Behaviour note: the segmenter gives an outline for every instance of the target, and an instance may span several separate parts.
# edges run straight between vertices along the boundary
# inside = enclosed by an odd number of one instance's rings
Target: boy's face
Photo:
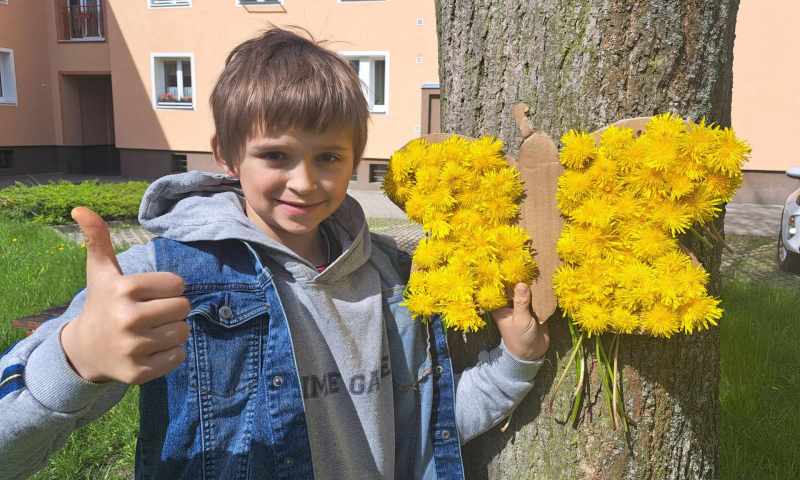
[[[272,238],[297,251],[297,246],[306,245],[316,238],[318,225],[335,211],[344,200],[354,164],[353,151],[353,138],[349,129],[332,128],[322,134],[301,130],[292,130],[279,134],[258,135],[248,140],[242,161],[233,169],[223,165],[228,175],[239,176],[245,198],[248,217]]]

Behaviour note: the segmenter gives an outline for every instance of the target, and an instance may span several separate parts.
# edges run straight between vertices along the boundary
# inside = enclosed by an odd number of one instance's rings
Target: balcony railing
[[[70,41],[100,41],[105,39],[104,32],[104,21],[102,9],[100,1],[94,2],[81,2],[78,4],[73,0],[61,0],[57,2],[60,12],[61,28],[59,28],[59,40]]]

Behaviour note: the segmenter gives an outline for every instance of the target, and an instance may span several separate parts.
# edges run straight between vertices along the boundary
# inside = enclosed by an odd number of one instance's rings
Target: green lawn
[[[45,310],[49,307],[66,304],[85,284],[85,251],[78,246],[64,240],[47,227],[0,220],[0,292],[0,352],[4,352],[12,344],[25,336],[24,331],[11,327],[11,320]],[[117,406],[99,420],[72,435],[64,449],[52,457],[48,466],[32,478],[37,480],[52,479],[126,479],[131,477],[135,450],[135,440],[138,429],[138,387],[133,387]]]
[[[723,304],[727,312],[721,327],[721,375],[720,392],[722,409],[721,416],[721,466],[723,479],[800,479],[800,440],[800,417],[796,411],[800,402],[800,297],[797,290],[771,288],[769,285],[736,283],[724,287]]]
[[[721,462],[723,479],[775,479],[800,478],[800,462],[797,455],[800,418],[796,413],[800,398],[800,297],[793,290],[771,287],[767,284],[730,283],[724,288],[723,299],[726,315],[721,327],[722,380],[720,385],[721,405]],[[0,353],[25,333],[10,327],[10,320],[65,303],[84,284],[84,251],[78,247],[67,243],[46,227],[0,220],[0,327]],[[138,419],[138,387],[133,387],[122,401],[98,421],[73,434],[64,449],[52,457],[48,466],[33,478],[38,479],[128,479],[132,474]],[[394,226],[394,221],[374,222],[378,228]]]

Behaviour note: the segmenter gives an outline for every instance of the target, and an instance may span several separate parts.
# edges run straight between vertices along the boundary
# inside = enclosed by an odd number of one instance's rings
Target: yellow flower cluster
[[[406,292],[406,305],[415,317],[424,319],[440,312],[447,328],[463,331],[475,331],[486,325],[481,314],[507,305],[506,288],[519,282],[531,282],[537,269],[530,248],[530,239],[526,231],[513,223],[519,212],[519,206],[524,190],[518,171],[505,161],[502,141],[487,137],[475,140],[453,136],[440,143],[432,144],[422,139],[413,141],[392,156],[384,182],[384,190],[392,201],[405,210],[410,219],[421,224],[426,233],[413,254],[414,268]]]
[[[557,246],[563,264],[556,273],[554,283],[561,308],[589,335],[610,331],[668,337],[680,331],[687,334],[716,325],[722,314],[718,299],[708,295],[706,288],[708,274],[701,266],[695,265],[680,247],[677,237],[698,225],[706,225],[717,216],[723,204],[730,200],[741,183],[741,167],[751,149],[730,130],[699,123],[685,122],[677,116],[666,114],[651,118],[641,136],[635,137],[631,129],[611,126],[602,133],[599,145],[586,133],[570,131],[562,137],[560,159],[566,170],[559,180],[557,201],[566,222]]]

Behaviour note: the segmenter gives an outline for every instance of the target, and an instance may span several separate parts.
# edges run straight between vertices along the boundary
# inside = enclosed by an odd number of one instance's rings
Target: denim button
[[[284,380],[282,376],[280,375],[275,375],[272,380],[272,385],[277,388],[281,387],[283,384]]]
[[[448,430],[444,430],[441,432],[441,436],[443,440],[448,440],[450,437],[450,431]]]
[[[443,366],[439,365],[438,364],[435,368],[435,372],[437,376],[440,376],[444,371],[444,370]]]
[[[231,308],[227,305],[225,305],[219,308],[219,315],[221,319],[226,320],[230,320],[233,316],[233,312]]]

